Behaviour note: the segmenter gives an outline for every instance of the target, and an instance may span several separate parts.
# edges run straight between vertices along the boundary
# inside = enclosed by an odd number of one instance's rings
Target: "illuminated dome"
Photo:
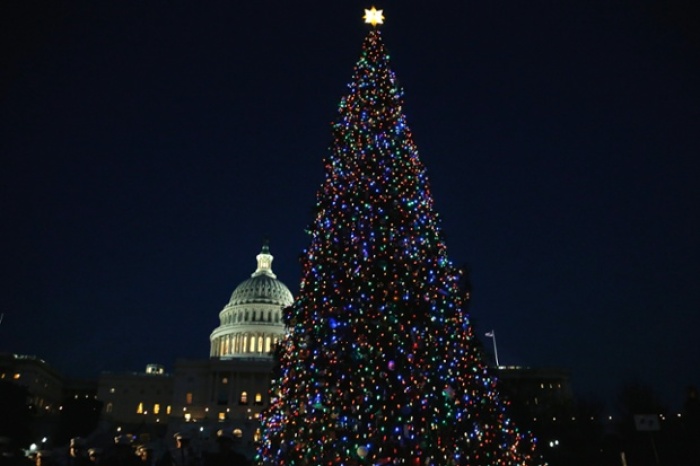
[[[264,303],[277,304],[281,306],[287,306],[292,303],[293,297],[290,291],[283,283],[279,281],[269,268],[265,269],[261,269],[259,264],[258,270],[250,278],[239,285],[232,294],[229,304],[234,305],[254,303]],[[273,257],[268,254],[268,257]]]
[[[213,358],[227,358],[240,357],[251,358],[270,357],[275,345],[281,338],[284,333],[284,325],[282,321],[282,309],[292,304],[293,296],[287,287],[277,279],[271,268],[273,257],[269,252],[269,247],[265,243],[261,253],[257,255],[257,268],[250,278],[239,285],[232,294],[229,302],[219,314],[220,324],[210,335],[211,350],[209,355]]]

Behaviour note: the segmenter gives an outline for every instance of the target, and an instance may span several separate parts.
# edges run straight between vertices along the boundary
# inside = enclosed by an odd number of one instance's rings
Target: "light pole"
[[[498,356],[496,340],[495,330],[491,330],[491,331],[486,333],[485,336],[491,338],[493,342],[493,346],[496,365],[496,367],[500,367]]]

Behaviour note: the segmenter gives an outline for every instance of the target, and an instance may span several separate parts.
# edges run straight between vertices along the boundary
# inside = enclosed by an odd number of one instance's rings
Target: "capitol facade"
[[[293,304],[293,295],[272,271],[273,258],[266,243],[256,257],[257,266],[251,277],[239,284],[233,292],[229,301],[219,313],[220,323],[209,336],[210,358],[202,360],[178,359],[172,374],[167,374],[160,366],[151,365],[142,373],[102,373],[98,385],[98,399],[103,402],[103,418],[124,431],[133,426],[158,425],[169,433],[188,431],[204,445],[214,438],[219,430],[227,431],[235,437],[237,450],[251,455],[260,436],[260,412],[270,404],[269,392],[274,361],[274,349],[286,332],[282,316],[283,309]]]

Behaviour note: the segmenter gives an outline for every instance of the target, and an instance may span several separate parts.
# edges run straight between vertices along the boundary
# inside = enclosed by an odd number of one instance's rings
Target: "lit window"
[[[242,430],[237,428],[233,430],[233,436],[237,438],[241,438],[243,434]]]
[[[254,441],[257,442],[261,440],[261,431],[259,428],[255,430],[254,437]]]
[[[167,405],[166,410],[166,414],[169,415],[171,414],[171,406],[169,405]]]
[[[240,396],[239,403],[244,405],[248,403],[247,392],[243,391]]]
[[[186,404],[188,405],[192,405],[193,403],[193,396],[192,392],[187,392],[186,395]]]
[[[257,405],[262,405],[262,394],[260,393],[256,393],[255,398],[254,404]]]
[[[21,376],[21,374],[19,373],[15,373],[13,377],[16,380],[20,378]]]
[[[142,414],[143,412],[143,404],[142,402],[138,404],[136,411],[137,414]]]
[[[219,412],[218,415],[218,419],[221,423],[222,422],[226,420],[226,413],[224,412]]]
[[[190,422],[191,420],[191,413],[185,413],[184,416],[184,418],[186,422]]]
[[[160,404],[156,404],[158,403],[154,404],[153,411],[154,414],[159,414],[160,412]]]

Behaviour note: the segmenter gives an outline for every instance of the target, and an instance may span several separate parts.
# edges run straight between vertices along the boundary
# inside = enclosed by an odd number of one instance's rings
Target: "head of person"
[[[78,457],[83,456],[84,452],[85,444],[85,440],[79,437],[75,437],[70,440],[69,451],[70,457]]]
[[[98,448],[90,448],[88,451],[88,458],[91,462],[95,463],[99,463],[101,460],[102,454],[102,450]]]
[[[150,463],[153,457],[153,448],[148,445],[140,445],[136,450],[136,454],[142,462]]]
[[[52,465],[52,456],[50,451],[46,450],[39,450],[36,455],[35,462],[36,466],[48,466]]]
[[[190,443],[190,438],[188,434],[178,432],[174,436],[176,443],[176,447],[179,449],[186,448]]]
[[[230,432],[222,430],[217,431],[217,437],[216,439],[218,447],[220,451],[227,451],[231,449],[233,445],[233,436]]]

